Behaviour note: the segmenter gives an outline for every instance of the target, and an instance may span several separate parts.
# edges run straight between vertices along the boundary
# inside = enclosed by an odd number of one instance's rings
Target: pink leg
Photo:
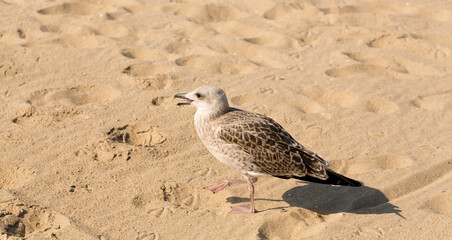
[[[248,188],[250,193],[250,205],[242,205],[232,208],[233,209],[229,212],[232,214],[241,213],[239,214],[246,213],[255,213],[256,211],[254,205],[254,187],[253,182],[257,182],[257,178],[253,178],[245,177],[248,184]]]
[[[246,183],[248,182],[244,179],[236,179],[232,180],[225,180],[219,183],[215,184],[205,187],[203,188],[211,191],[214,193],[216,193],[220,191],[233,184],[242,183]]]

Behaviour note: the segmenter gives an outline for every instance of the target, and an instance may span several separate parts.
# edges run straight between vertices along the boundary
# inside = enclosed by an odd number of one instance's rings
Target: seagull
[[[262,176],[271,176],[286,179],[292,178],[310,182],[333,185],[358,187],[362,185],[360,182],[346,177],[330,169],[330,165],[322,157],[306,148],[295,140],[282,126],[272,119],[263,115],[230,107],[225,92],[220,88],[213,86],[202,86],[188,93],[178,93],[173,97],[185,100],[176,105],[190,105],[197,108],[194,118],[194,124],[200,139],[207,149],[216,159],[239,172],[245,179],[225,180],[219,183],[204,187],[214,193],[218,192],[233,184],[246,183],[250,194],[250,204],[233,207],[230,213],[255,213],[254,198],[254,183]]]

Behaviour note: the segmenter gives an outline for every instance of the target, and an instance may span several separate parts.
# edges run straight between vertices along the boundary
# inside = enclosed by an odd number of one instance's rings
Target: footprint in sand
[[[20,110],[21,112],[19,116],[15,117],[12,121],[14,123],[23,125],[23,124],[28,122],[31,120],[35,119],[38,114],[37,113],[35,108],[31,106],[28,106],[28,107],[22,110],[22,109]]]
[[[325,112],[325,108],[318,103],[319,102],[325,104],[334,104],[343,107],[368,111],[380,114],[388,114],[398,110],[398,105],[388,100],[381,98],[366,98],[352,92],[334,90],[322,89],[314,87],[307,87],[302,90],[302,93],[306,96],[301,96],[295,102],[293,98],[285,100],[286,104],[280,104],[280,102],[269,102],[268,98],[258,95],[249,94],[245,95],[235,96],[231,98],[231,103],[254,111],[260,107],[262,102],[266,102],[271,108],[278,107],[279,110],[282,106],[284,108],[284,112],[290,113],[293,115],[299,115],[299,113],[318,113]]]
[[[161,96],[159,97],[154,97],[151,102],[153,106],[167,106],[173,104],[173,99],[169,97]]]
[[[104,7],[102,5],[83,3],[72,2],[68,3],[65,3],[38,10],[38,13],[45,15],[60,15],[64,14],[83,15],[90,15],[99,13],[103,11]]]
[[[192,39],[191,40],[187,38],[183,37],[172,41],[169,41],[165,48],[164,48],[168,53],[173,54],[185,54],[188,52],[192,52],[195,48],[197,51],[201,50],[205,55],[206,51],[208,53],[215,53],[205,47],[200,47],[194,44]]]
[[[296,38],[276,32],[269,32],[257,27],[243,23],[233,22],[220,22],[222,23],[217,23],[211,26],[215,32],[236,37],[238,39],[242,39],[246,42],[255,45],[265,47],[281,49],[298,50],[303,43],[305,43],[303,39],[306,36],[302,34],[298,34],[300,37]]]
[[[274,33],[268,34],[268,33],[258,37],[246,38],[244,38],[244,41],[261,46],[274,48],[281,49],[281,48],[293,50],[297,50],[301,47],[299,41],[291,37],[276,33]]]
[[[351,52],[349,53],[345,53],[345,55],[354,60],[366,64],[370,64],[378,66],[384,66],[386,71],[391,71],[387,74],[392,75],[397,78],[402,78],[408,76],[405,74],[413,74],[423,76],[439,76],[443,74],[440,70],[436,69],[425,64],[420,62],[416,62],[406,58],[395,56],[381,55],[366,53]]]
[[[124,73],[135,78],[137,85],[140,89],[154,90],[158,90],[166,88],[172,85],[173,79],[172,70],[174,66],[165,61],[160,62],[143,62],[130,65],[123,70],[123,74]]]
[[[0,62],[0,80],[5,79],[9,77],[13,77],[20,73],[20,69],[13,63],[9,62]]]
[[[325,221],[322,216],[314,212],[308,210],[302,209],[298,209],[296,210],[290,210],[286,212],[280,214],[285,215],[276,219],[270,220],[265,221],[258,229],[257,238],[262,240],[267,239],[293,239],[309,235],[309,231],[307,231],[310,227]]]
[[[393,58],[374,55],[366,53],[353,52],[351,53],[345,53],[343,54],[355,61],[360,62],[359,64],[353,64],[348,66],[337,68],[333,68],[326,71],[326,75],[334,77],[346,77],[351,75],[360,74],[367,74],[371,76],[377,77],[404,78],[408,72],[406,68],[398,62],[393,59]]]
[[[75,156],[83,158],[85,157],[89,160],[93,160],[102,162],[123,161],[121,162],[129,161],[132,157],[132,153],[135,149],[127,145],[128,146],[120,145],[117,146],[112,144],[112,140],[106,139],[101,139],[103,140],[93,143],[89,144],[75,151]]]
[[[447,47],[432,43],[423,39],[419,36],[400,35],[390,34],[384,34],[379,37],[372,40],[368,43],[369,46],[375,48],[394,48],[403,49],[408,51],[421,57],[427,57],[434,60],[443,61],[449,61],[452,53],[452,49]]]
[[[192,177],[188,180],[187,181],[188,184],[192,183],[193,181],[202,179],[206,179],[209,177],[213,177],[219,174],[220,173],[216,170],[209,168],[205,169],[202,169],[194,172]]]
[[[96,30],[90,27],[83,24],[77,23],[72,23],[68,24],[65,24],[61,25],[55,24],[41,25],[39,30],[45,33],[58,33],[70,35],[84,36],[88,36],[97,35],[97,34]]]
[[[263,97],[258,95],[246,94],[247,95],[242,95],[231,97],[230,101],[234,104],[240,106],[249,106],[260,103],[263,99]]]
[[[261,65],[273,69],[283,68],[286,69],[287,65],[282,63],[280,59],[287,59],[287,55],[282,54],[279,50],[268,47],[261,46],[257,44],[259,40],[255,39],[256,35],[245,35],[244,37],[230,38],[222,38],[210,42],[206,45],[196,45],[191,39],[183,38],[169,43],[166,49],[167,52],[187,55],[176,60],[176,65],[190,67],[196,69],[214,73],[221,73],[234,74],[255,72]],[[245,34],[242,32],[235,33],[232,29],[225,29],[226,35],[231,30],[233,34]],[[223,24],[219,24],[216,28],[221,32]],[[258,37],[265,36],[266,33],[257,34]],[[248,39],[249,41],[243,40]],[[231,26],[226,27],[231,28]]]
[[[93,26],[94,32],[95,30],[96,35],[108,36],[109,37],[116,38],[120,38],[129,36],[129,29],[126,28],[117,24],[112,24],[114,23],[107,24],[103,23],[98,25]]]
[[[305,113],[322,113],[326,111],[321,105],[305,96],[299,95],[292,98],[288,97],[284,94],[279,94],[282,96],[286,96],[277,101],[268,93],[264,93],[258,95],[248,94],[231,97],[230,101],[234,105],[246,110],[261,113],[259,114],[278,116],[277,118],[281,121],[288,124],[301,121],[301,120],[305,115]]]
[[[296,116],[300,116],[300,113],[318,113],[326,111],[321,105],[316,102],[311,100],[307,97],[301,96],[295,101],[292,99],[283,99],[284,104],[281,104],[281,101],[275,102],[270,102],[269,104],[269,99],[262,96],[254,95],[246,94],[248,95],[244,95],[236,96],[231,98],[231,102],[236,105],[246,108],[253,109],[257,108],[264,102],[271,105],[273,110],[273,106],[277,108],[286,114]]]
[[[348,66],[330,69],[325,72],[327,76],[338,77],[345,77],[358,74],[366,74],[375,77],[380,77],[400,79],[406,79],[413,74],[424,76],[440,76],[442,73],[438,70],[421,63],[414,62],[405,58],[393,56],[377,55],[369,53],[355,52],[343,53],[351,59],[360,63],[354,64]]]
[[[159,234],[158,233],[145,231],[146,232],[140,232],[136,233],[139,235],[134,239],[137,240],[159,240],[160,238]]]
[[[77,192],[77,193],[81,192],[82,193],[90,193],[94,190],[87,184],[74,184],[76,185],[72,185],[68,188],[68,192],[73,193]]]
[[[29,47],[50,44],[60,44],[66,46],[77,48],[96,48],[102,46],[107,43],[109,39],[100,37],[105,36],[116,38],[124,37],[129,35],[129,30],[126,28],[114,23],[97,25],[89,26],[83,24],[77,23],[71,23],[69,24],[58,25],[56,24],[43,25],[39,28],[42,32],[51,33],[57,33],[71,35],[74,37],[68,38],[62,38],[50,41],[44,42],[36,42],[24,44],[24,46]],[[81,37],[75,37],[77,36],[83,36]]]
[[[287,56],[283,54],[278,50],[276,50],[251,43],[243,40],[228,39],[224,39],[216,44],[209,45],[211,49],[220,53],[224,53],[229,54],[229,60],[233,55],[233,59],[239,60],[241,65],[245,63],[250,65],[250,67],[256,68],[262,66],[269,67],[267,68],[274,69],[287,68],[287,64],[282,63],[280,59],[287,59]]]
[[[103,102],[114,98],[119,96],[121,92],[115,88],[107,86],[81,86],[63,90],[52,90],[48,89],[39,91],[34,93],[28,100],[32,105],[40,106],[43,105],[53,105],[72,106],[76,106],[83,105],[91,103]]]
[[[22,43],[27,37],[27,33],[19,27],[15,28],[13,27],[8,28],[10,29],[2,29],[2,31],[0,33],[0,42],[5,43]]]
[[[322,9],[325,14],[331,15],[335,15],[334,24],[341,24],[349,26],[366,27],[366,28],[373,27],[383,27],[387,26],[394,25],[394,20],[390,16],[382,14],[374,14],[364,13],[360,11],[359,6],[353,6],[349,6],[341,7],[335,7]]]
[[[364,97],[352,92],[336,90],[329,89],[325,89],[314,87],[307,87],[302,90],[303,94],[321,103],[326,104],[332,104],[343,107],[348,108],[368,111],[379,114],[389,114],[394,112],[399,109],[398,105],[391,101],[387,100],[383,98],[370,98]]]
[[[36,239],[54,239],[50,236],[55,236],[59,235],[68,229],[72,234],[77,233],[73,227],[70,219],[63,215],[45,208],[35,205],[29,205],[19,202],[15,197],[8,193],[0,190],[0,227],[1,235],[5,234],[6,238],[11,237],[15,239],[31,238]],[[84,234],[78,236],[81,237],[89,237]]]
[[[235,57],[231,58],[232,57],[224,55],[222,56],[209,56],[211,57],[203,56],[196,56],[192,55],[176,59],[175,61],[176,65],[181,66],[187,67],[216,74],[243,74],[255,72],[256,65],[249,61],[243,59],[239,59]]]
[[[63,38],[51,41],[45,42],[39,42],[24,44],[29,47],[48,44],[58,44],[58,43],[76,48],[93,48],[97,47],[101,45],[101,40],[99,37],[96,44],[95,40],[96,38],[91,36],[100,35],[117,38],[124,37],[129,35],[129,29],[126,28],[115,23],[111,23],[94,24],[90,26],[84,24],[78,23],[53,24],[41,25],[40,27],[40,31],[46,33],[57,33],[75,36],[85,36],[81,38],[74,37],[72,38]],[[70,39],[76,39],[82,42],[77,44]]]
[[[211,28],[216,32],[222,34],[244,39],[245,38],[254,38],[252,37],[263,35],[268,33],[262,28],[248,24],[234,21],[235,22],[221,22],[211,25]]]
[[[65,47],[84,49],[98,48],[104,46],[114,44],[114,40],[106,36],[94,35],[96,36],[84,36],[80,37],[76,36],[68,37],[63,37],[48,41],[36,42],[29,42],[20,45],[26,47],[35,47],[43,45],[61,45]]]
[[[296,106],[304,112],[307,113],[322,113],[326,111],[327,110],[318,103],[307,98],[301,95],[297,102],[292,102],[293,105]]]
[[[350,65],[343,67],[337,68],[333,68],[326,71],[325,72],[326,75],[333,77],[345,77],[358,74],[365,74],[376,77],[398,78],[402,78],[403,75],[399,75],[400,73],[389,70],[383,66],[374,65],[370,64],[352,64],[354,65]]]
[[[227,6],[214,4],[200,5],[188,5],[180,4],[178,5],[172,5],[165,6],[161,9],[167,13],[173,14],[178,16],[182,16],[196,19],[197,21],[208,22],[217,22],[237,20],[238,19],[249,15],[237,9]]]
[[[141,62],[134,64],[130,65],[123,70],[123,73],[135,77],[148,77],[152,75],[165,73],[166,72],[170,72],[171,69],[168,67],[162,69],[158,64],[150,62]]]
[[[161,61],[168,60],[171,56],[171,54],[165,51],[157,49],[153,49],[135,48],[126,48],[121,51],[121,54],[127,58],[136,59],[148,61],[152,60],[155,61]]]
[[[162,195],[161,196],[163,201],[168,202],[176,206],[181,207],[188,207],[193,209],[197,209],[200,207],[199,190],[193,189],[189,184],[168,183],[161,186]]]
[[[151,203],[152,199],[152,196],[149,194],[139,194],[135,196],[134,196],[131,202],[132,202],[132,205],[136,208],[141,208]],[[163,207],[162,210],[163,212]]]
[[[53,109],[49,111],[37,111],[32,105],[20,115],[12,120],[14,123],[19,124],[25,126],[35,126],[39,123],[55,123],[62,122],[81,121],[90,117],[83,112],[83,111],[72,106],[60,106],[56,109]]]
[[[388,1],[382,2],[369,2],[364,5],[357,4],[355,5],[348,5],[322,9],[327,14],[337,14],[337,22],[351,26],[370,27],[383,26],[389,26],[405,22],[404,18],[408,16],[414,19],[414,22],[418,22],[419,19],[426,20],[430,20],[442,22],[449,22],[452,18],[452,12],[448,10],[435,8],[428,6],[420,6],[420,4],[415,4],[392,2]],[[424,22],[425,26],[428,27],[427,23]]]
[[[249,94],[245,94],[247,95],[242,95],[231,97],[230,100],[232,104],[239,107],[240,108],[245,109],[249,111],[259,112],[259,113],[268,115],[273,107],[272,107],[275,102],[269,102],[267,98],[267,100],[265,100],[266,104],[260,104],[264,101],[264,97],[259,95]]]
[[[346,5],[344,6],[325,9],[323,10],[327,13],[352,14],[369,13],[380,15],[399,15],[415,17],[423,19],[436,21],[449,22],[452,20],[452,12],[448,10],[429,7],[430,6],[416,6],[404,3],[394,2],[386,1],[388,2],[371,2],[364,5]]]
[[[139,149],[138,147],[146,147],[146,151],[150,157],[161,158],[165,157],[169,152],[155,147],[166,141],[165,133],[159,129],[159,128],[146,123],[139,123],[132,125],[127,125],[113,128],[106,132],[106,137],[97,141],[88,144],[75,151],[75,156],[103,162],[122,161],[129,161]]]
[[[161,193],[158,199],[155,199],[163,203],[163,202],[170,203],[170,208],[167,203],[165,207],[155,208],[148,210],[157,217],[161,217],[166,214],[177,211],[178,209],[193,210],[198,210],[209,209],[209,211],[213,209],[218,208],[224,200],[226,196],[232,193],[227,190],[223,191],[219,194],[225,197],[214,195],[209,191],[202,189],[202,187],[193,187],[193,184],[183,183],[178,183],[173,182],[169,183],[165,183],[160,187]],[[229,211],[229,206],[225,206],[217,211],[222,214]]]
[[[428,110],[439,111],[445,109],[450,109],[452,106],[452,90],[449,90],[440,92],[432,94],[431,94],[420,96],[419,96],[415,99],[412,101],[413,105],[422,109]]]
[[[174,207],[156,207],[158,208],[153,208],[147,211],[147,213],[156,218],[164,218],[173,213],[174,213],[175,210]]]
[[[272,20],[290,20],[297,19],[310,18],[309,19],[323,16],[324,14],[320,9],[313,5],[307,2],[290,2],[288,3],[277,4],[265,12],[263,15],[264,18]]]
[[[149,124],[143,123],[140,123],[132,125],[128,125],[111,129],[107,134],[110,140],[116,142],[125,143],[130,145],[139,146],[152,146],[163,143],[166,139],[163,132],[158,128]]]
[[[43,123],[54,124],[62,121],[62,123],[87,119],[89,116],[82,111],[84,110],[77,109],[76,106],[105,101],[112,99],[120,95],[120,91],[114,88],[105,86],[82,86],[64,90],[52,89],[45,89],[37,91],[31,94],[26,101],[28,107],[21,112],[16,117],[11,120],[15,123],[26,126],[32,126],[40,122]],[[37,111],[35,107],[44,105],[51,106],[59,106],[58,108],[44,109]]]
[[[413,160],[407,157],[394,154],[388,154],[384,155],[377,156],[370,158],[355,158],[348,160],[346,165],[343,171],[348,174],[356,174],[363,173],[371,171],[377,171],[383,169],[383,170],[388,169],[394,169],[405,168],[413,164]]]

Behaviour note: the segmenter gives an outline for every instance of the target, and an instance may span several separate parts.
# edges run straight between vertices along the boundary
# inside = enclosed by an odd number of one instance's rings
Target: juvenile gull
[[[329,167],[330,166],[322,157],[306,148],[299,143],[274,120],[262,115],[230,107],[226,95],[222,89],[214,86],[202,86],[188,93],[175,94],[175,98],[185,99],[177,105],[191,105],[197,108],[194,118],[196,130],[202,142],[211,154],[221,162],[240,172],[245,179],[227,180],[204,188],[216,193],[233,184],[240,183],[247,183],[250,194],[250,205],[244,205],[232,208],[231,213],[252,213],[256,211],[254,205],[254,184],[259,176],[272,176],[285,179],[293,178],[311,182],[334,185],[359,187],[361,183],[332,171]]]

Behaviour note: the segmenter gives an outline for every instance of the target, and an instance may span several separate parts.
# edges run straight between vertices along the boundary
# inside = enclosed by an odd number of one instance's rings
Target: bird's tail
[[[360,182],[344,176],[329,169],[326,169],[326,170],[328,177],[326,180],[319,179],[308,175],[301,177],[296,176],[292,176],[292,179],[293,178],[305,181],[332,185],[347,186],[358,187],[364,185]]]

